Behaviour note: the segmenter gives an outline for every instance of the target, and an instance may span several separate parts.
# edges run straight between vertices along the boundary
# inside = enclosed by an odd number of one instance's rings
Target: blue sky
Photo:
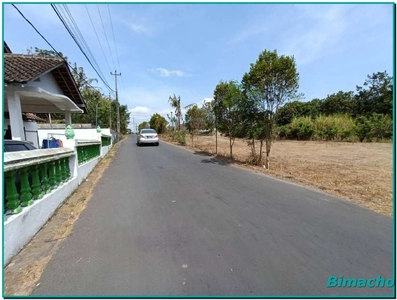
[[[212,97],[215,86],[221,80],[240,80],[261,51],[277,49],[278,54],[295,55],[300,76],[300,92],[305,94],[305,101],[315,98],[323,98],[334,92],[355,90],[356,85],[362,85],[369,73],[387,70],[392,75],[393,5],[363,4],[350,5],[342,4],[327,5],[323,4],[189,4],[109,4],[116,41],[115,47],[107,4],[81,4],[67,4],[69,9],[107,81],[114,87],[114,78],[109,74],[116,69],[122,73],[119,86],[119,102],[128,105],[136,124],[148,119],[156,111],[164,115],[172,110],[168,104],[168,97],[174,93],[181,96],[183,106]],[[90,78],[98,77],[65,29],[49,4],[16,4],[22,12],[52,44],[57,50],[63,52],[70,60],[83,67]],[[14,53],[25,53],[29,46],[50,49],[47,45],[11,5],[4,5],[4,38]],[[89,17],[91,17],[99,38],[99,43]],[[106,36],[98,13],[99,9],[106,32]],[[107,91],[100,81],[97,85]]]

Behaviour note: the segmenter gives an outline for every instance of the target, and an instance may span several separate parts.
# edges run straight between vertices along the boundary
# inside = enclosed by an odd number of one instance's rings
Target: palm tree
[[[74,65],[72,69],[72,74],[75,80],[77,87],[80,91],[85,88],[88,86],[86,85],[91,85],[92,82],[96,82],[97,84],[98,80],[97,79],[87,78],[83,68],[81,67],[77,67],[77,65],[75,62]]]
[[[177,118],[178,122],[178,129],[180,132],[181,120],[182,113],[181,110],[181,101],[180,96],[176,97],[174,93],[173,97],[170,96],[169,98],[169,102],[171,106],[171,107],[175,108],[175,114]]]

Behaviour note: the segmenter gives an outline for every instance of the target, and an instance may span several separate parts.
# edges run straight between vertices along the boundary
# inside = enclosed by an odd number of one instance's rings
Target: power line
[[[120,63],[119,60],[119,56],[118,54],[116,41],[115,36],[113,25],[113,24],[110,11],[109,4],[107,4],[109,16],[111,24],[111,26],[113,37],[116,53],[116,56],[118,64],[118,66],[121,73]]]
[[[116,55],[118,66],[121,74],[121,69],[120,65],[118,52],[117,47],[115,35],[114,30],[113,23],[111,15],[110,8],[109,4],[107,4],[108,11],[109,15],[113,37],[114,45],[115,45]],[[124,97],[124,88],[123,79],[121,76],[121,84],[123,95]]]
[[[116,65],[115,65],[113,57],[112,52],[109,41],[107,37],[106,31],[104,25],[102,17],[100,11],[98,4],[97,3],[97,8],[100,18],[103,30],[104,30],[105,38],[107,42],[110,53],[111,58],[113,63],[114,68],[116,68]]]
[[[67,21],[63,18],[61,14],[55,5],[51,4],[51,5],[65,27],[71,36],[82,52],[96,72],[105,85],[109,88],[110,88],[110,86],[106,80],[103,78],[106,76],[104,76],[95,59],[93,59],[94,63],[98,66],[99,72],[97,70],[91,62],[90,58],[87,55],[82,48],[81,44],[76,40],[79,38],[78,33],[77,34],[77,38],[76,36],[72,31],[73,27],[72,30],[69,25],[68,27]],[[92,57],[94,57],[93,56],[88,46],[85,42],[84,37],[83,38],[80,32],[81,39],[88,49],[88,50]],[[68,10],[65,6],[65,10],[68,11]],[[79,31],[77,27],[76,33],[77,31]],[[69,16],[73,19],[71,15]]]
[[[80,44],[84,44],[82,45],[85,46],[85,50],[89,53],[88,54],[98,69],[103,78],[104,77],[105,77],[100,67],[92,53],[89,46],[88,45],[77,24],[68,8],[66,4],[63,4],[64,9],[69,17],[69,20],[71,20],[72,24],[69,23],[69,28],[74,29],[75,35],[76,37],[80,39]],[[66,22],[66,17],[65,20]]]
[[[76,39],[76,38],[67,25],[60,14],[59,13],[56,7],[52,4],[50,4],[51,6],[54,10],[58,17],[61,21],[63,25],[64,25],[68,32],[71,36],[80,50],[86,58],[99,77],[105,85],[105,86],[111,90],[112,90],[108,83],[106,81],[99,73],[90,60],[87,55],[84,51],[81,46]]]
[[[52,45],[39,31],[23,14],[13,3],[12,5],[19,13],[25,20],[40,36],[51,48],[59,57],[73,69],[75,68],[68,62],[65,59]],[[96,88],[91,85],[87,83],[87,85],[96,90],[98,89]],[[111,88],[109,89],[113,92],[114,92]]]
[[[85,3],[85,7],[91,23],[95,33],[101,49],[104,56],[104,57],[109,69],[110,72],[111,70],[111,68],[104,51],[102,44],[100,40],[97,32],[94,25],[90,14],[86,4]]]

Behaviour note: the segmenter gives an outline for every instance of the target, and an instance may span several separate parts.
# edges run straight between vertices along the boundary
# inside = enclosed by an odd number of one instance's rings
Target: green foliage
[[[233,81],[225,82],[221,81],[216,87],[214,93],[214,108],[216,119],[217,128],[222,132],[226,134],[229,138],[230,156],[233,157],[232,150],[235,139],[237,135],[241,135],[243,131],[242,106],[242,101],[244,100],[244,96],[240,86],[237,82]]]
[[[205,112],[196,105],[192,105],[187,111],[185,117],[185,124],[187,129],[191,136],[192,144],[193,146],[193,140],[194,136],[198,134],[199,130],[201,130],[205,128],[206,120],[206,116]]]
[[[291,138],[301,140],[311,140],[315,132],[315,129],[314,124],[311,118],[309,117],[301,117],[297,118],[294,118],[291,123],[288,129],[283,130],[287,130],[286,135],[289,135]]]
[[[169,102],[172,108],[173,107],[175,110],[175,116],[177,119],[178,130],[181,130],[181,123],[182,115],[181,104],[181,100],[180,96],[176,97],[175,94],[171,97],[170,95],[169,100]]]
[[[62,52],[58,52],[58,54],[54,51],[53,50],[49,50],[41,49],[37,47],[31,47],[27,49],[27,54],[30,55],[46,56],[55,57],[60,57],[66,60],[69,59],[65,56],[64,56]]]
[[[167,121],[164,117],[157,113],[156,112],[153,116],[152,114],[150,121],[149,120],[150,128],[151,128],[157,131],[157,133],[161,134],[165,132],[167,127],[168,122]]]
[[[354,107],[353,92],[346,92],[340,91],[334,94],[328,95],[325,99],[321,101],[320,109],[320,113],[327,116],[337,114],[345,114],[352,115]]]
[[[185,116],[185,124],[188,131],[192,134],[196,133],[199,130],[201,130],[205,128],[206,120],[206,116],[205,112],[196,105],[194,105],[188,109]]]
[[[372,75],[368,75],[363,87],[357,86],[357,93],[355,97],[355,102],[354,111],[356,116],[366,115],[367,116],[371,115],[374,113],[388,115],[392,117],[393,86],[392,84],[393,78],[385,71],[383,72],[373,73]]]
[[[344,115],[339,115],[325,116],[321,115],[314,119],[307,117],[294,118],[290,124],[277,127],[277,133],[279,138],[284,139],[311,140],[340,141],[356,141],[365,142],[389,140],[392,138],[392,120],[389,116],[380,114],[373,114],[369,117],[361,116],[355,119],[346,114]]]
[[[361,142],[365,141],[370,142],[374,140],[378,142],[384,140],[388,140],[392,138],[393,133],[392,128],[393,124],[392,120],[390,116],[374,113],[372,115],[367,117],[365,116],[360,116],[356,121],[356,132],[358,137]]]
[[[299,98],[298,92],[299,84],[299,74],[297,71],[296,62],[293,56],[278,55],[276,50],[272,51],[264,50],[259,56],[256,62],[251,64],[250,71],[244,74],[242,82],[247,103],[242,110],[248,114],[244,118],[250,125],[246,124],[251,131],[254,127],[261,128],[261,132],[259,136],[261,143],[259,155],[261,158],[262,150],[262,142],[266,139],[266,167],[269,168],[269,157],[273,135],[273,131],[275,115],[280,107],[288,100]],[[253,115],[260,116],[252,118]],[[257,132],[256,128],[253,132]]]
[[[184,131],[169,131],[168,134],[174,142],[178,142],[180,145],[185,146],[186,144],[186,132]]]
[[[139,131],[143,129],[149,129],[150,127],[150,126],[149,122],[145,121],[143,122],[138,125],[138,129]]]
[[[202,108],[201,108],[204,112],[206,117],[205,118],[205,129],[208,130],[213,131],[215,127],[215,117],[214,108],[215,102],[213,101],[209,102],[206,102],[204,103]]]

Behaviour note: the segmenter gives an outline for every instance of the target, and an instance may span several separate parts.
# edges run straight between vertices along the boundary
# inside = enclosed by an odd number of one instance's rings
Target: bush
[[[378,142],[386,139],[387,140],[391,139],[393,134],[392,127],[392,120],[390,116],[381,114],[375,113],[368,117],[360,116],[362,117],[357,118],[356,123],[356,133],[361,143],[365,140],[365,141],[370,142],[374,140]]]
[[[294,118],[290,124],[288,129],[283,129],[286,136],[289,136],[294,139],[303,140],[311,140],[315,133],[315,128],[313,124],[313,122],[310,117],[300,117],[298,118]]]
[[[316,132],[316,139],[324,140],[331,141],[329,140],[346,141],[351,141],[355,139],[356,131],[356,126],[354,120],[350,116],[346,115],[332,115],[330,116],[318,116],[314,121],[314,125]]]
[[[168,134],[171,138],[174,141],[180,144],[181,145],[185,146],[186,144],[186,132],[184,131],[169,131]]]

